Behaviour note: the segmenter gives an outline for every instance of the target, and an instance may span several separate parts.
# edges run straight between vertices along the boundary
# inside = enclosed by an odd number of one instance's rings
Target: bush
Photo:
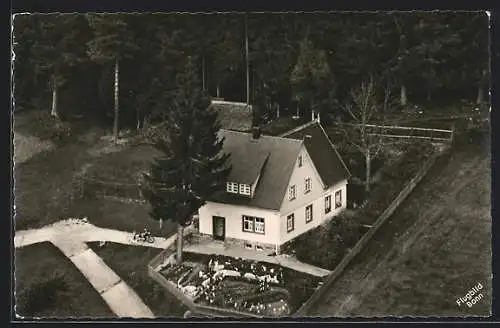
[[[68,296],[69,285],[65,279],[64,274],[59,271],[54,271],[49,277],[43,276],[36,279],[25,289],[21,291],[17,297],[17,305],[19,308],[18,312],[32,315],[51,307],[55,303],[63,301],[64,298]]]
[[[296,238],[292,243],[292,247],[295,251],[296,256],[298,260],[307,263],[326,269],[333,270],[342,259],[349,248],[353,246],[361,237],[359,226],[354,220],[344,218],[342,215],[334,218],[325,225],[319,226]],[[314,249],[313,253],[310,249]]]
[[[402,190],[405,186],[418,172],[424,163],[435,152],[432,144],[425,142],[412,144],[399,160],[388,166],[383,168],[381,172],[384,177],[379,185],[372,191],[368,202],[365,207],[360,210],[357,214],[357,218],[364,222],[371,223],[375,221],[382,212],[386,209]]]

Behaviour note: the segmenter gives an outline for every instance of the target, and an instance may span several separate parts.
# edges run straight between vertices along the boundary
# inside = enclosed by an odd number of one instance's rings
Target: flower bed
[[[172,265],[161,271],[162,275],[175,284],[184,294],[192,299],[197,304],[217,307],[266,316],[287,316],[299,307],[314,292],[321,279],[272,264],[252,261],[218,255],[208,255],[185,252],[183,256],[185,261],[181,266]]]

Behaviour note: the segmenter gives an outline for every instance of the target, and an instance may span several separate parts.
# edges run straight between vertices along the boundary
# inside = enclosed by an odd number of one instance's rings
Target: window
[[[331,213],[331,195],[329,195],[325,197],[325,214],[329,213],[330,211]]]
[[[238,193],[238,183],[232,182],[227,182],[226,186],[227,188],[227,192],[232,193]]]
[[[301,154],[298,158],[298,167],[302,167],[303,161],[302,155]]]
[[[306,178],[305,181],[305,193],[307,193],[311,191],[312,183],[311,178]]]
[[[256,217],[255,219],[254,226],[255,232],[258,233],[264,234],[265,230],[264,232],[265,225],[264,222],[264,218],[262,218]]]
[[[293,213],[287,216],[287,232],[290,232],[294,230],[294,215]]]
[[[243,230],[248,232],[252,232],[254,231],[254,227],[253,223],[254,223],[253,217],[251,217],[243,216]]]
[[[251,194],[251,190],[250,185],[246,184],[240,184],[239,187],[239,193],[245,195],[249,195]]]
[[[296,189],[295,185],[291,185],[293,186],[290,186],[289,191],[289,200],[294,200],[296,197]]]
[[[227,192],[232,193],[239,193],[243,195],[247,195],[250,196],[251,194],[251,189],[250,185],[246,184],[239,184],[235,182],[227,182],[226,187]]]
[[[335,192],[335,207],[336,209],[342,206],[342,191],[340,190]]]
[[[264,234],[265,230],[265,222],[264,218],[254,217],[250,216],[246,216],[244,215],[242,221],[243,219],[242,227],[243,231],[248,232],[253,232],[261,234]]]
[[[311,222],[313,218],[313,209],[312,204],[307,206],[306,205],[305,212],[305,219],[306,223]]]

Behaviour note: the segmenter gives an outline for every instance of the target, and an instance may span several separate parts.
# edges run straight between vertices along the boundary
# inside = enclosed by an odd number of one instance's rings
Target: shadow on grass
[[[54,246],[46,242],[15,250],[15,260],[16,296],[17,314],[25,317],[64,318],[76,317],[83,318],[93,318],[116,317],[105,302],[76,267]]]
[[[98,247],[98,243],[88,243],[89,247],[93,249],[106,263],[112,269],[135,291],[144,302],[153,312],[157,317],[182,317],[187,309],[184,305],[151,278],[148,276],[147,267],[149,261],[160,252],[160,250],[142,246],[133,246],[110,243],[107,243],[103,248]]]

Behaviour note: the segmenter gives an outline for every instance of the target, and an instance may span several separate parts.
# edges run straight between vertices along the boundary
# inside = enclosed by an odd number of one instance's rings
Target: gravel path
[[[38,229],[23,230],[16,232],[14,243],[16,248],[47,241],[51,242],[65,254],[82,273],[106,302],[114,313],[121,317],[144,318],[153,318],[154,314],[144,303],[131,287],[125,283],[95,252],[88,248],[86,242],[99,241],[104,241],[132,245],[148,246],[162,249],[166,248],[175,242],[176,234],[167,239],[156,236],[154,243],[140,243],[133,241],[131,233],[117,230],[100,228],[80,220],[69,219],[57,222],[51,225]]]

